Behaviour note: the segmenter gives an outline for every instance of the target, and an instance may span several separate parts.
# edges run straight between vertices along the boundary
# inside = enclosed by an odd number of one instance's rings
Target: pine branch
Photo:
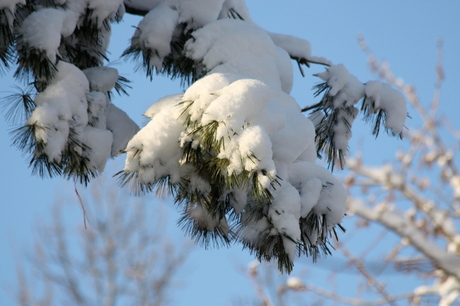
[[[66,60],[70,62],[77,67],[82,70],[89,68],[101,66],[104,60],[108,60],[105,49],[103,46],[103,38],[99,28],[92,21],[87,23],[83,23],[80,27],[77,27],[71,36],[61,39],[61,43],[59,50],[62,55],[66,57]],[[87,15],[85,15],[84,20],[90,20],[87,11]],[[110,29],[110,24],[107,25]]]
[[[129,96],[127,89],[132,89],[132,87],[128,84],[132,82],[126,78],[122,76],[119,76],[115,84],[114,90],[120,95],[123,94]]]
[[[11,64],[14,59],[14,36],[12,31],[13,25],[9,24],[9,20],[14,19],[15,18],[10,10],[6,8],[0,10],[0,59],[3,65],[4,66],[0,66],[0,73],[4,73],[4,69],[9,69]]]
[[[46,51],[33,48],[23,41],[22,35],[18,35],[17,40],[18,41],[17,46],[18,57],[17,61],[18,67],[13,77],[25,80],[27,83],[33,75],[35,80],[39,80],[46,83],[51,81],[57,71],[56,65],[50,61],[46,53]],[[36,88],[40,91],[44,89],[41,88]]]
[[[130,1],[124,1],[123,3],[125,7],[126,13],[134,15],[143,16],[145,16],[149,11],[137,8],[135,6],[134,7]]]
[[[189,213],[186,208],[181,217],[177,222],[180,228],[197,242],[203,245],[206,249],[210,247],[214,247],[229,246],[233,240],[233,234],[223,227],[220,224],[211,229],[209,228],[207,223],[202,223],[196,220],[191,217]],[[219,221],[215,221],[219,223],[226,217],[223,216],[219,218],[213,217]]]
[[[244,248],[249,249],[250,253],[256,256],[259,261],[271,261],[276,259],[278,263],[278,268],[281,273],[290,273],[293,268],[293,263],[286,252],[282,237],[288,238],[289,237],[278,234],[274,234],[276,231],[272,223],[271,224],[266,216],[268,205],[263,206],[253,203],[248,205],[244,216],[238,226],[237,232],[240,238]],[[265,222],[267,226],[261,231],[253,227],[259,222]]]
[[[228,11],[228,17],[232,19],[237,19],[245,21],[244,20],[244,19],[234,8],[230,8]]]
[[[28,92],[25,90],[17,86],[14,86],[17,93],[13,93],[3,98],[1,102],[0,101],[0,105],[5,113],[5,117],[7,121],[11,124],[16,123],[14,122],[20,123],[24,122],[31,114],[35,108],[35,104],[32,98],[32,93]]]
[[[162,67],[160,71],[156,71],[156,74],[165,75],[172,79],[181,78],[181,85],[189,85],[197,80],[206,74],[206,72],[202,64],[191,59],[185,56],[184,46],[186,41],[192,38],[192,31],[186,31],[186,23],[180,23],[175,30],[170,45],[171,53],[164,57],[162,63]],[[139,35],[135,34],[132,38],[130,47],[129,47],[123,52],[122,57],[126,57],[138,62],[136,70],[142,69],[146,71],[146,76],[152,80],[155,68],[150,64],[152,59],[159,56],[156,50],[148,49],[143,46],[139,40]]]

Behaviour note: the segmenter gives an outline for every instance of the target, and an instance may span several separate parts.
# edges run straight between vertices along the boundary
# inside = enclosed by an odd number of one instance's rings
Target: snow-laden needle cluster
[[[341,65],[334,65],[324,58],[312,56],[309,42],[296,37],[266,32],[252,21],[243,0],[196,0],[114,1],[98,0],[22,1],[0,0],[0,57],[6,69],[11,65],[13,56],[17,56],[17,77],[32,76],[36,92],[9,96],[17,102],[6,114],[15,116],[18,104],[25,107],[26,124],[16,132],[15,144],[32,154],[31,163],[40,174],[62,174],[86,182],[103,169],[108,158],[124,151],[127,155],[125,168],[118,174],[123,184],[133,184],[135,192],[170,192],[182,213],[180,224],[189,234],[205,244],[239,242],[253,252],[259,260],[277,260],[280,271],[291,272],[296,255],[305,254],[314,257],[330,253],[328,242],[345,214],[346,190],[330,171],[314,163],[318,153],[326,152],[332,165],[345,154],[351,134],[351,124],[359,112],[355,105],[360,101],[366,119],[375,119],[374,134],[383,126],[394,134],[401,134],[406,115],[405,102],[400,93],[379,82],[361,83]],[[125,12],[143,15],[123,56],[133,57],[151,78],[154,72],[180,78],[191,86],[183,93],[168,96],[155,102],[144,114],[152,120],[139,131],[133,121],[111,103],[110,90],[124,91],[120,84],[124,81],[115,69],[102,66],[110,35],[110,22],[119,20]],[[329,67],[318,75],[325,82],[318,86],[316,94],[324,93],[322,100],[308,109],[314,110],[308,119],[290,94],[293,83],[292,59],[307,66],[316,62]]]
[[[34,172],[44,176],[64,175],[86,183],[104,169],[106,162],[110,157],[119,155],[124,149],[128,141],[140,128],[121,110],[110,102],[110,90],[124,91],[121,85],[125,79],[119,76],[116,69],[101,66],[104,60],[110,34],[110,22],[120,17],[125,9],[121,1],[0,1],[1,38],[0,55],[7,68],[16,51],[18,65],[15,76],[28,79],[31,73],[36,92],[24,92],[8,96],[7,100],[11,101],[13,110],[22,104],[26,111],[27,120],[24,126],[15,131],[15,144],[25,151],[31,154],[30,164]],[[17,111],[9,111],[13,118]]]

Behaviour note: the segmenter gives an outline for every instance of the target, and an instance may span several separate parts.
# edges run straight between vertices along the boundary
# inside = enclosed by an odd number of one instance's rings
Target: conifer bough
[[[33,171],[42,176],[60,175],[86,183],[103,170],[108,158],[126,153],[126,165],[117,175],[123,185],[131,185],[135,193],[169,191],[182,213],[179,224],[187,233],[205,245],[225,245],[238,241],[260,260],[277,261],[280,271],[291,272],[296,256],[304,254],[313,257],[330,254],[329,240],[336,232],[345,213],[346,190],[330,171],[316,164],[317,156],[325,155],[331,169],[338,162],[343,166],[353,121],[362,111],[366,120],[374,121],[373,134],[377,135],[381,126],[393,135],[401,135],[406,115],[406,105],[403,96],[389,85],[374,81],[363,84],[342,65],[334,65],[324,58],[312,56],[309,41],[295,37],[267,32],[253,22],[243,0],[196,0],[130,1],[40,0],[32,1],[0,0],[0,57],[3,70],[16,67],[15,77],[28,79],[31,86],[5,98],[7,120],[21,121],[22,127],[15,131],[13,143],[28,154]],[[111,91],[126,93],[128,80],[119,76],[116,69],[103,66],[107,60],[106,51],[112,23],[121,20],[125,12],[143,16],[123,56],[130,58],[152,78],[156,73],[179,79],[190,86],[184,93],[167,96],[154,103],[144,114],[152,120],[141,129],[121,110],[112,103]],[[301,65],[322,64],[326,71],[316,75],[325,82],[317,86],[315,96],[323,95],[319,102],[302,110],[290,94],[293,80],[292,60],[296,61],[304,75]],[[308,118],[304,111],[312,111]]]

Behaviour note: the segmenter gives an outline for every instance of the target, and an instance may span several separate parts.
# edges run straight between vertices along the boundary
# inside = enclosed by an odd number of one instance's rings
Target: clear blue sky
[[[408,83],[415,85],[423,103],[429,103],[432,97],[435,79],[436,43],[439,37],[444,39],[444,64],[446,77],[441,98],[441,112],[451,117],[456,128],[460,129],[460,122],[456,119],[460,114],[460,96],[458,88],[460,81],[460,1],[341,1],[247,1],[253,20],[269,31],[294,35],[311,41],[313,55],[326,57],[336,64],[342,63],[363,82],[377,78],[369,72],[365,54],[359,49],[356,38],[357,34],[363,34],[377,58],[389,61],[393,72]],[[26,160],[16,148],[10,146],[9,127],[4,120],[0,119],[0,273],[0,305],[14,305],[8,295],[15,283],[15,258],[20,260],[24,249],[30,250],[36,221],[48,217],[57,192],[74,198],[73,183],[60,179],[42,179],[32,176]],[[176,305],[228,305],[239,297],[248,297],[254,295],[249,283],[237,267],[245,267],[253,258],[237,246],[231,249],[207,251],[197,248],[189,263],[190,267],[182,276],[185,287],[176,293]],[[114,103],[125,111],[140,124],[144,122],[141,114],[157,99],[182,90],[177,82],[156,78],[151,83],[140,73],[134,72],[132,64],[119,61],[115,66],[121,74],[133,81],[130,97],[116,97]],[[395,151],[403,143],[383,135],[376,140],[369,134],[370,128],[359,124],[353,131],[352,152],[359,143],[365,154],[365,159],[375,163],[391,160]],[[137,19],[127,16],[122,24],[114,27],[109,56],[112,61],[116,61],[127,44],[130,34],[135,30],[130,26],[137,25]],[[317,81],[311,74],[321,71],[321,66],[306,70],[308,76],[302,79],[297,72],[292,94],[301,106],[314,103],[311,88]],[[311,268],[308,275],[313,278],[327,266],[327,262],[312,268],[309,260],[301,260],[297,266],[299,271]],[[0,95],[4,97],[14,83],[9,76],[3,76],[0,85]],[[118,169],[122,165],[123,157],[108,165],[108,169]],[[170,222],[175,222],[174,209],[168,211]],[[417,117],[407,123],[408,127],[418,125]],[[77,213],[73,222],[81,222],[81,215]],[[151,195],[151,205],[155,205],[155,198]]]

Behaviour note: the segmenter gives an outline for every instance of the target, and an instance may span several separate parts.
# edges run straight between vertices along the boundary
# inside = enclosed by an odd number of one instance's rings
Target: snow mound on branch
[[[46,144],[42,153],[47,155],[50,161],[61,162],[61,152],[65,149],[71,126],[75,131],[76,136],[84,134],[84,128],[88,122],[86,94],[89,90],[89,83],[84,74],[77,68],[71,64],[60,62],[57,67],[58,72],[52,82],[46,90],[36,96],[35,101],[36,107],[32,114],[27,121],[27,125],[32,125],[40,127],[35,134],[36,141]]]
[[[36,106],[25,125],[31,129],[35,145],[35,157],[42,156],[43,166],[62,169],[57,171],[68,172],[73,175],[84,177],[90,176],[102,171],[108,159],[112,156],[119,155],[126,146],[127,142],[139,129],[135,123],[123,112],[110,103],[108,92],[115,85],[115,81],[118,77],[118,73],[115,69],[105,67],[93,68],[84,72],[71,64],[61,61],[56,66],[57,72],[44,91],[36,95],[34,102]],[[77,168],[75,164],[79,159],[81,168]]]
[[[30,48],[36,49],[44,51],[49,60],[53,63],[57,62],[58,48],[61,41],[61,37],[67,37],[74,31],[78,18],[73,11],[67,11],[51,8],[46,8],[34,12],[26,18],[20,28],[19,32],[22,37],[22,43],[26,45]],[[40,32],[36,30],[40,28]]]
[[[155,102],[145,114],[152,120],[132,138],[127,146],[127,159],[121,178],[124,183],[131,181],[138,192],[169,188],[184,210],[181,223],[190,234],[206,243],[210,238],[228,242],[235,238],[255,252],[260,259],[277,258],[281,270],[291,271],[297,250],[314,256],[325,246],[328,235],[341,220],[345,212],[346,191],[328,170],[314,164],[315,156],[315,133],[313,123],[302,114],[296,101],[283,90],[282,76],[291,66],[283,70],[277,68],[289,55],[279,51],[269,35],[258,27],[239,20],[221,20],[210,23],[193,33],[194,40],[187,43],[188,55],[203,62],[210,72],[191,86],[183,95],[172,95]],[[233,214],[241,215],[241,222],[231,225]]]
[[[38,90],[42,91],[49,81],[55,76],[57,63],[62,60],[72,63],[81,69],[102,65],[110,38],[110,22],[121,17],[124,11],[122,0],[107,1],[103,0],[86,1],[57,1],[52,6],[50,2],[47,7],[39,3],[31,4],[28,9],[24,9],[23,17],[16,16],[18,25],[16,33],[16,50],[18,54],[18,68],[16,74],[29,77],[31,73],[33,78],[44,84],[39,84]],[[25,12],[31,9],[30,14]]]
[[[400,92],[395,90],[388,84],[377,81],[370,81],[365,84],[365,96],[364,105],[369,107],[368,114],[375,114],[381,110],[386,116],[384,125],[386,129],[391,130],[393,134],[402,134],[404,123],[407,116],[407,110],[405,98]]]
[[[287,54],[280,54],[269,35],[265,31],[246,22],[237,20],[223,20],[217,22],[211,23],[205,27],[194,32],[193,34],[194,40],[189,40],[186,44],[187,56],[197,61],[201,61],[204,65],[209,73],[218,72],[230,72],[241,73],[265,82],[273,87],[281,89],[283,83],[287,93],[292,87],[292,68]],[[281,75],[277,64],[287,64],[287,69],[281,70],[289,75]],[[285,77],[284,83],[280,78],[281,76]],[[288,59],[282,62],[282,58]],[[278,56],[282,56],[278,61]]]
[[[265,81],[275,74],[278,79],[269,80],[270,85],[281,82],[281,88],[287,93],[291,92],[293,79],[291,57],[303,64],[314,62],[329,64],[328,60],[312,56],[310,43],[303,39],[288,35],[270,33],[255,25],[249,14],[245,1],[239,0],[212,1],[208,0],[183,0],[165,1],[154,1],[148,4],[130,1],[129,6],[148,11],[137,27],[131,41],[131,46],[125,50],[123,56],[132,56],[136,59],[142,56],[143,64],[147,72],[147,76],[151,77],[155,67],[157,73],[165,73],[175,77],[179,75],[188,81],[197,79],[208,73],[217,72],[239,72]],[[227,26],[219,20],[232,20],[232,27]],[[277,60],[269,62],[259,58],[268,56]],[[199,40],[201,45],[194,45],[197,35],[202,36]],[[225,39],[217,39],[221,32],[226,32]],[[236,19],[241,23],[239,28],[233,23]],[[240,33],[245,33],[246,38],[240,39]],[[234,36],[229,35],[230,30],[234,30]],[[265,62],[268,66],[264,67],[260,62]],[[246,39],[252,33],[252,40]]]
[[[170,46],[173,34],[179,19],[179,12],[171,7],[165,2],[163,1],[146,15],[139,24],[133,37],[137,44],[141,45],[146,49],[150,50],[151,54],[149,65],[156,67],[157,71],[162,70],[162,63],[164,59],[171,51]]]
[[[186,1],[179,1],[178,5],[178,9],[180,13],[178,21],[180,23],[186,23],[187,25],[186,31],[187,30],[200,28],[216,20],[221,12],[224,0],[188,0]]]
[[[348,149],[348,141],[351,137],[351,129],[353,122],[361,110],[366,121],[375,121],[372,133],[377,136],[381,126],[394,135],[402,135],[404,123],[407,116],[406,102],[402,94],[390,85],[375,81],[371,81],[363,84],[341,64],[327,67],[325,71],[315,75],[325,82],[316,86],[316,96],[324,92],[321,102],[312,107],[313,112],[311,116],[315,122],[319,151],[327,151],[329,165],[333,166],[338,159],[343,167],[345,153]],[[362,100],[360,110],[355,107]]]

